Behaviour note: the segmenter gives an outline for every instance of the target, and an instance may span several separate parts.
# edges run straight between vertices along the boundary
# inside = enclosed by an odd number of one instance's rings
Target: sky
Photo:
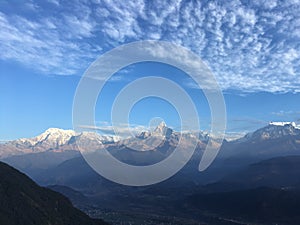
[[[105,1],[97,0],[89,1],[79,0],[73,1],[45,0],[41,1],[1,0],[0,6],[0,140],[9,140],[37,135],[50,127],[57,127],[65,129],[72,129],[72,105],[77,86],[82,76],[91,63],[104,53],[120,45],[143,40],[157,40],[170,42],[185,47],[198,55],[213,73],[224,94],[227,113],[227,133],[232,135],[252,131],[265,125],[270,121],[296,121],[300,119],[300,2],[295,0],[277,1],[279,0],[249,1],[236,0],[228,1]],[[209,130],[210,111],[206,100],[201,90],[185,73],[169,66],[149,62],[134,65],[115,74],[105,87],[96,107],[96,125],[107,131],[111,130],[110,117],[111,106],[117,93],[126,85],[138,78],[145,76],[161,76],[172,80],[181,85],[192,98],[198,110],[201,130]],[[179,125],[179,117],[174,107],[164,100],[156,98],[146,98],[136,104],[131,112],[129,122],[132,126],[141,127],[148,126],[151,118],[162,117],[166,123],[176,129]]]

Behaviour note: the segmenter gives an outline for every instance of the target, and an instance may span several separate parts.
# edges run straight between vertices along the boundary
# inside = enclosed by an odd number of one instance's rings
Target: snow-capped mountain
[[[192,166],[188,168],[197,168],[200,159],[210,137],[209,134],[202,132],[190,132],[186,131],[181,133],[173,130],[163,123],[152,130],[143,132],[135,138],[120,139],[119,137],[111,136],[102,136],[93,132],[87,132],[77,133],[71,130],[64,130],[55,128],[51,128],[40,135],[32,138],[15,140],[0,145],[0,159],[21,170],[31,175],[34,175],[41,170],[48,169],[58,165],[63,162],[74,158],[80,156],[77,150],[78,143],[88,150],[97,150],[104,147],[116,158],[123,162],[138,166],[149,165],[159,162],[169,156],[176,148],[180,140],[183,144],[184,148],[188,149],[196,145],[195,153],[190,161]],[[215,163],[215,168],[226,165],[228,170],[261,160],[279,156],[296,155],[300,155],[300,130],[298,125],[294,123],[273,123],[266,126],[235,141],[224,141]]]
[[[271,122],[266,126],[251,133],[246,134],[244,137],[230,142],[225,143],[222,147],[221,152],[222,158],[226,158],[237,159],[235,158],[244,159],[240,161],[242,162],[247,159],[249,161],[254,162],[259,159],[266,159],[279,156],[300,155],[300,131],[299,127],[296,123],[292,122]]]
[[[146,131],[142,132],[138,135],[136,137],[141,139],[145,139],[151,136],[158,137],[164,137],[167,139],[172,139],[172,138],[177,140],[180,138],[181,134],[183,138],[188,139],[197,139],[202,142],[206,142],[208,141],[210,137],[209,134],[201,131],[195,132],[189,131],[177,132],[172,129],[169,127],[163,122],[162,122],[152,131]]]
[[[63,145],[67,144],[71,137],[76,136],[75,131],[71,130],[65,130],[57,128],[49,128],[43,133],[35,137],[31,138],[22,138],[11,142],[11,144],[14,144],[19,147],[24,148],[36,148],[40,146],[51,148],[56,148]]]
[[[83,132],[73,136],[68,142],[70,145],[74,141],[80,142],[82,144],[87,144],[90,142],[106,144],[115,143],[121,140],[122,139],[118,136],[98,135],[100,134],[93,132]]]
[[[237,140],[238,142],[253,141],[260,141],[267,140],[276,139],[288,136],[295,136],[300,135],[300,126],[298,125],[294,122],[270,122],[268,125],[251,133],[246,134],[242,139]]]
[[[159,162],[173,152],[177,145],[181,136],[181,143],[187,148],[196,145],[200,155],[206,144],[199,139],[195,133],[185,133],[181,134],[174,131],[165,124],[161,123],[156,128],[151,131],[144,131],[135,138],[120,139],[120,137],[114,136],[103,136],[93,132],[87,132],[77,133],[71,130],[64,130],[56,128],[50,128],[40,135],[32,138],[23,138],[0,145],[0,156],[1,160],[6,162],[15,167],[29,174],[33,175],[40,171],[56,166],[64,161],[69,160],[80,155],[78,151],[88,151],[101,150],[104,146],[116,158],[124,162],[135,165],[150,165]]]
[[[178,132],[174,130],[169,127],[163,122],[162,122],[151,131],[146,131],[142,132],[134,138],[130,138],[120,141],[119,144],[125,146],[134,150],[141,151],[146,151],[151,150],[164,152],[164,154],[169,154],[175,149],[178,144],[180,140],[186,148],[192,148],[195,144],[199,147],[200,145],[202,150],[203,149],[208,140],[209,136],[201,132],[198,133],[194,132]]]
[[[137,135],[137,138],[144,139],[145,139],[151,136],[162,137],[164,137],[169,138],[174,131],[170,128],[163,122],[162,122],[152,131],[144,131]]]
[[[161,122],[156,128],[151,131],[145,131],[138,135],[134,138],[122,139],[116,136],[112,136],[100,135],[94,132],[87,132],[77,133],[72,130],[65,130],[57,128],[50,128],[43,133],[33,138],[24,138],[0,144],[0,158],[4,158],[15,155],[21,155],[31,153],[37,153],[50,151],[55,152],[64,152],[70,150],[78,150],[77,145],[78,143],[88,149],[94,149],[100,145],[106,144],[110,145],[110,148],[121,149],[125,146],[127,147],[133,146],[135,150],[145,151],[152,149],[151,146],[155,146],[154,150],[157,149],[164,149],[168,146],[168,152],[178,144],[179,138],[189,147],[191,142],[196,141],[202,149],[210,138],[209,134],[202,132],[197,133],[189,132],[177,132],[168,127],[165,123]],[[267,141],[291,138],[292,141],[297,147],[300,142],[300,125],[293,122],[271,122],[267,126],[257,130],[253,133],[249,133],[242,138],[231,142],[232,143],[257,143]]]
[[[59,152],[78,149],[76,143],[77,140],[87,145],[93,142],[93,144],[98,143],[100,144],[116,142],[120,140],[118,136],[102,136],[96,133],[92,132],[87,132],[77,133],[72,130],[65,130],[57,128],[49,128],[43,133],[35,137],[31,138],[23,138],[12,141],[7,142],[3,144],[0,144],[0,158],[2,158],[14,155],[19,155],[31,153],[37,153],[44,152],[48,151]]]
[[[79,151],[78,147],[84,147],[84,149],[94,149],[101,148],[103,144],[108,144],[116,147],[121,145],[130,146],[135,146],[134,149],[138,148],[142,151],[152,149],[151,146],[164,145],[161,142],[162,138],[166,138],[172,146],[176,146],[181,133],[175,132],[164,123],[160,123],[154,130],[141,132],[137,137],[139,139],[131,138],[123,139],[122,142],[120,137],[116,136],[100,135],[95,132],[85,132],[77,133],[73,130],[65,130],[57,128],[50,128],[38,136],[30,138],[23,138],[1,144],[0,145],[0,158],[4,158],[16,155],[20,155],[32,153],[38,153],[50,151],[55,152],[63,152],[71,150]],[[194,134],[186,133],[182,135],[187,141],[186,145],[189,146],[188,139],[197,139]],[[155,137],[148,140],[147,137],[151,137]],[[144,143],[141,139],[145,139]]]
[[[154,130],[152,133],[152,135],[161,136],[165,136],[166,138],[170,137],[173,132],[173,130],[171,128],[167,127],[167,125],[163,122],[161,122]]]
[[[121,145],[131,147],[135,150],[146,151],[166,144],[163,140],[167,141],[171,147],[175,147],[178,143],[180,136],[188,148],[193,141],[199,142],[199,145],[203,146],[209,139],[209,135],[201,132],[199,134],[186,132],[181,133],[175,131],[170,128],[163,122],[151,131],[144,131],[142,132],[134,138],[121,139],[120,137],[116,136],[100,135],[95,132],[85,132],[77,133],[73,130],[65,130],[57,128],[50,128],[38,136],[30,138],[23,138],[1,144],[0,145],[0,158],[5,158],[16,155],[21,155],[31,153],[38,153],[50,151],[55,152],[63,152],[71,150],[79,151],[78,147],[84,147],[84,149],[90,149],[92,150],[103,147],[103,144],[107,144],[112,145],[116,148]]]

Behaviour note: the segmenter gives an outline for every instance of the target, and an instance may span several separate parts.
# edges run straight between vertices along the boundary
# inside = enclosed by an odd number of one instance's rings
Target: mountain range
[[[156,163],[162,160],[172,153],[176,147],[180,138],[186,149],[191,148],[192,143],[196,143],[196,150],[192,158],[186,167],[197,167],[209,138],[207,133],[201,132],[197,135],[194,133],[179,133],[166,126],[167,125],[161,122],[152,132],[148,131],[143,132],[135,137],[122,139],[116,136],[106,136],[100,135],[94,132],[87,132],[77,133],[71,130],[64,130],[56,128],[50,128],[40,135],[32,138],[24,138],[2,144],[0,144],[0,154],[2,161],[6,162],[34,177],[45,170],[55,167],[69,159],[75,158],[80,156],[79,148],[83,145],[85,149],[102,149],[104,146],[113,156],[122,161],[134,165],[148,165]],[[251,133],[246,134],[244,137],[231,141],[224,140],[223,144],[217,157],[214,162],[208,170],[200,176],[203,180],[207,173],[211,181],[215,174],[220,174],[215,179],[219,178],[232,170],[239,169],[256,162],[278,156],[300,155],[300,127],[294,123],[272,123]],[[221,172],[215,172],[221,167],[223,168]]]
[[[233,165],[244,164],[248,164],[260,161],[260,160],[269,159],[274,157],[294,155],[300,155],[300,128],[294,123],[286,123],[272,123],[251,133],[246,134],[245,136],[239,139],[229,142],[224,143],[220,152],[219,157],[225,159],[224,164]]]
[[[57,128],[49,128],[44,133],[32,138],[23,138],[0,144],[0,158],[6,158],[11,156],[45,152],[55,152],[78,151],[78,147],[76,143],[83,145],[88,148],[94,148],[93,144],[98,143],[99,145],[116,146],[122,146],[120,145],[131,147],[136,150],[136,147],[139,151],[154,150],[156,149],[148,148],[153,143],[147,143],[148,137],[153,137],[152,142],[156,138],[161,140],[161,136],[174,145],[176,145],[180,137],[188,139],[196,139],[200,145],[208,142],[209,138],[209,134],[199,131],[198,134],[185,132],[183,133],[177,132],[166,126],[166,124],[162,122],[152,131],[146,131],[142,132],[134,138],[129,138],[121,139],[120,137],[116,136],[101,135],[95,132],[85,132],[77,133],[72,130],[65,130]],[[282,141],[283,137],[285,139],[285,143],[291,142],[290,143],[295,145],[293,149],[297,149],[300,142],[299,138],[300,134],[300,126],[295,124],[294,122],[289,123],[287,122],[271,122],[270,124],[251,133],[246,134],[244,137],[231,141],[225,141],[225,143],[229,143],[233,145],[246,144],[256,144],[272,142],[278,140]],[[234,154],[239,154],[239,151],[232,150]],[[139,143],[145,144],[144,146]]]
[[[116,136],[101,136],[94,132],[87,132],[77,133],[72,130],[65,130],[57,128],[49,128],[43,133],[35,137],[31,138],[23,138],[11,141],[5,143],[0,145],[0,158],[3,158],[16,155],[20,155],[32,153],[37,153],[49,151],[56,152],[62,152],[72,150],[79,150],[75,143],[77,140],[83,143],[84,142],[88,143],[94,141],[101,143],[113,143],[117,142],[120,138]]]
[[[115,157],[122,161],[134,165],[146,165],[155,163],[162,160],[172,153],[177,144],[181,134],[162,124],[152,131],[145,131],[133,138],[122,139],[111,136],[102,136],[92,132],[78,133],[56,129],[49,129],[44,133],[34,138],[13,141],[0,145],[2,160],[17,168],[31,177],[39,184],[60,192],[70,198],[73,204],[93,216],[103,218],[113,224],[123,224],[112,216],[118,214],[118,218],[126,218],[127,223],[140,224],[137,214],[143,219],[147,218],[153,222],[148,224],[157,224],[158,219],[165,220],[158,215],[170,215],[169,221],[174,221],[170,224],[196,224],[200,221],[210,224],[245,224],[245,221],[256,221],[255,213],[260,215],[259,220],[268,222],[262,224],[276,223],[283,224],[293,224],[293,221],[299,221],[296,217],[297,211],[293,211],[290,215],[292,219],[287,219],[288,199],[297,198],[300,187],[300,167],[300,127],[294,123],[273,123],[233,141],[224,140],[223,144],[217,157],[209,168],[205,171],[200,173],[198,169],[199,162],[209,138],[208,134],[201,131],[199,137],[193,133],[186,132],[182,134],[183,142],[187,149],[191,146],[189,141],[196,141],[196,151],[186,166],[174,176],[164,182],[148,187],[128,187],[110,182],[95,172],[87,163],[81,155],[76,145],[78,141],[87,148],[96,148],[100,150],[104,147]],[[229,209],[239,212],[235,207],[229,208],[230,204],[242,205],[245,210],[241,211],[242,219],[235,213],[231,213]],[[265,201],[267,205],[268,220],[256,210],[263,210]],[[272,195],[284,206],[276,208],[272,207]],[[217,199],[233,199],[226,206]],[[278,217],[273,219],[269,216],[275,212],[281,212]],[[196,199],[206,202],[211,201],[211,205],[197,203]],[[245,199],[242,195],[249,195],[253,198]],[[155,219],[148,217],[151,213],[155,215]],[[264,194],[268,192],[273,192],[271,196]],[[226,218],[232,218],[236,222],[230,221]],[[191,217],[198,221],[191,222]],[[246,200],[251,203],[244,204]]]

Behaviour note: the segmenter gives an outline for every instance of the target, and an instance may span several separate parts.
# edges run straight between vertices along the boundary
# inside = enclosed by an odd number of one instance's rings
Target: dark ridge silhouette
[[[4,163],[0,162],[0,224],[11,225],[88,225],[106,225],[107,223],[97,219],[92,219],[78,209],[74,208],[71,203],[67,198],[60,194],[47,188],[40,187],[24,174]]]

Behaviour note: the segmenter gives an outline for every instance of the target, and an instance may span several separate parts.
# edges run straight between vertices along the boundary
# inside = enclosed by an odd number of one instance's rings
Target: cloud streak
[[[108,124],[105,124],[97,126],[87,125],[82,125],[78,128],[86,130],[96,131],[100,132],[105,135],[116,135],[116,134],[121,137],[126,138],[134,136],[140,134],[141,132],[148,131],[148,128],[144,126],[140,125],[118,124],[120,125],[114,126]]]

